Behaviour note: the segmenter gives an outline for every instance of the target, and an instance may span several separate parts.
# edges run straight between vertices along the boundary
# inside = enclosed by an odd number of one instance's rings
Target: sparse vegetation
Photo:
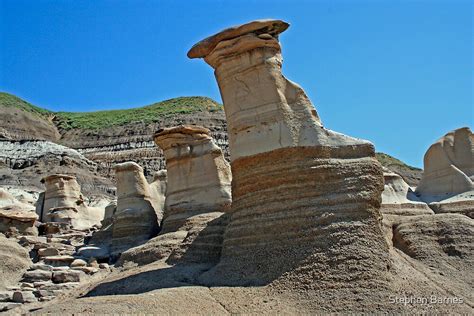
[[[76,128],[85,129],[97,129],[137,122],[152,122],[164,117],[167,117],[178,114],[185,114],[203,111],[213,112],[222,110],[222,105],[207,97],[181,97],[152,104],[144,107],[121,110],[114,110],[91,112],[53,112],[34,106],[19,98],[7,93],[0,93],[0,106],[13,107],[17,107],[29,112],[33,112],[41,116],[50,115],[55,115],[54,122],[59,128],[67,130]]]
[[[377,159],[384,167],[392,167],[397,166],[401,168],[406,168],[412,170],[421,170],[421,169],[414,167],[408,165],[398,159],[395,158],[389,155],[384,153],[379,152],[375,154]]]
[[[48,116],[48,115],[52,114],[52,112],[48,110],[35,106],[15,96],[8,93],[2,92],[0,92],[0,106],[10,107],[14,107],[19,108],[25,111],[30,112],[37,114],[41,116]]]

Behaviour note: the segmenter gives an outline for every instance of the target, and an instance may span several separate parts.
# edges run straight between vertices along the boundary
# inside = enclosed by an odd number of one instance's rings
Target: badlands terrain
[[[214,69],[224,105],[204,97],[181,97],[134,109],[84,113],[54,112],[35,106],[8,93],[0,93],[0,311],[10,314],[139,314],[286,314],[343,312],[446,313],[469,314],[474,313],[474,136],[467,126],[449,132],[440,128],[439,137],[426,151],[423,170],[411,167],[385,153],[376,153],[373,143],[328,130],[303,89],[283,76],[279,37],[290,25],[282,20],[258,20],[222,31],[195,44],[188,53],[188,58],[201,59]]]

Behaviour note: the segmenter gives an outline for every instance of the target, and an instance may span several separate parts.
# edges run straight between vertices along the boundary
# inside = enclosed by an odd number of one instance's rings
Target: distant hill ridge
[[[129,160],[134,160],[144,165],[147,173],[147,166],[150,171],[163,166],[161,155],[156,155],[150,148],[152,144],[151,135],[159,128],[182,124],[193,124],[206,126],[211,129],[213,136],[228,156],[227,128],[222,105],[208,97],[180,97],[167,100],[141,107],[121,110],[112,110],[89,112],[54,112],[31,104],[9,93],[0,92],[0,113],[4,119],[0,123],[0,138],[23,140],[24,139],[38,139],[49,140],[76,149],[90,159],[99,163],[104,162],[109,165]],[[421,169],[410,166],[399,160],[385,153],[377,153],[376,156],[382,165],[398,173],[411,185],[416,185],[421,177]],[[102,173],[110,177],[110,166]]]
[[[167,100],[140,107],[121,110],[111,110],[88,112],[54,112],[31,104],[10,93],[0,92],[0,106],[5,108],[14,107],[37,115],[43,118],[54,117],[54,122],[57,127],[66,130],[75,128],[88,129],[97,129],[136,122],[153,122],[159,117],[167,117],[178,114],[184,114],[205,111],[213,112],[222,110],[222,105],[207,97],[194,96],[190,97],[180,97]]]

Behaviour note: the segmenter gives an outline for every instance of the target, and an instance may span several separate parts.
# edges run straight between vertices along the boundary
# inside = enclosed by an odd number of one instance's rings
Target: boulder
[[[30,235],[34,236],[38,235],[38,230],[35,223],[38,217],[34,211],[30,210],[25,210],[20,208],[16,205],[11,205],[0,209],[0,233],[10,234],[15,231],[14,235]]]
[[[316,110],[301,87],[285,78],[281,73],[282,61],[279,34],[288,27],[288,23],[278,20],[251,22],[219,33],[195,45],[187,55],[193,58],[202,57],[213,68],[219,86],[227,119],[232,171],[232,197],[231,218],[225,232],[220,260],[216,266],[201,276],[200,281],[210,285],[257,285],[273,283],[287,288],[292,287],[321,290],[343,288],[366,289],[375,295],[388,286],[389,248],[382,232],[380,207],[383,179],[381,165],[376,161],[374,147],[370,142],[344,135],[324,128]]]
[[[0,233],[9,234],[38,235],[38,231],[34,224],[39,217],[35,214],[34,207],[30,204],[24,203],[19,201],[9,192],[2,188],[0,188]]]
[[[37,299],[33,293],[32,291],[15,291],[12,298],[13,302],[20,303],[32,303],[37,301]]]
[[[87,266],[87,262],[85,260],[79,259],[75,259],[71,264],[70,266],[73,267],[78,267]]]
[[[56,256],[60,254],[60,251],[56,248],[42,248],[38,250],[38,255],[41,257],[52,256]]]
[[[51,280],[52,276],[52,272],[47,270],[30,270],[32,271],[27,271],[23,276],[23,280],[26,282],[30,282],[47,281]]]
[[[53,274],[52,279],[54,283],[61,283],[76,282],[80,282],[81,277],[82,273],[79,271],[72,270],[69,270],[65,271],[54,271]]]
[[[45,263],[54,267],[63,266],[68,266],[73,262],[75,258],[73,256],[65,255],[60,255],[56,256],[48,256],[43,258],[43,260]]]
[[[143,173],[143,169],[137,164],[133,162],[126,162],[115,166],[117,183],[117,206],[113,220],[111,250],[112,254],[117,255],[125,250],[143,243],[153,237],[158,233],[163,215],[162,202],[161,204],[162,197],[158,197],[155,191],[151,189]]]

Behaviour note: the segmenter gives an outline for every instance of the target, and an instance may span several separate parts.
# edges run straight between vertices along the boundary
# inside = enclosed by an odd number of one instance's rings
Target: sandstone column
[[[196,215],[214,212],[224,212],[230,208],[231,200],[231,177],[230,166],[225,160],[221,150],[212,140],[209,130],[203,127],[195,126],[179,126],[171,128],[166,128],[157,132],[154,137],[156,144],[163,150],[166,161],[168,178],[165,205],[165,214],[163,226],[163,232],[173,231],[179,228],[189,218]]]
[[[289,27],[288,23],[278,20],[260,20],[227,29],[196,44],[188,53],[189,58],[202,58],[215,69],[215,74],[224,103],[228,126],[232,171],[232,192],[233,198],[230,223],[225,233],[221,260],[216,267],[203,276],[203,282],[239,285],[264,284],[276,280],[307,288],[334,288],[343,287],[374,288],[386,283],[385,274],[389,265],[388,248],[381,229],[380,196],[383,189],[383,178],[380,164],[375,159],[374,146],[369,142],[324,129],[315,109],[301,87],[285,78],[281,73],[282,59],[278,35]]]
[[[155,195],[159,192],[152,189],[144,176],[142,167],[133,162],[125,162],[115,166],[117,185],[117,206],[114,215],[114,221],[112,231],[112,255],[117,255],[129,248],[136,246],[145,242],[158,233],[163,214],[163,210],[160,202],[163,198]]]
[[[44,200],[40,216],[40,220],[44,222],[65,222],[71,224],[72,227],[80,230],[89,228],[95,225],[99,225],[104,216],[104,210],[102,209],[89,207],[84,203],[84,199],[81,193],[81,188],[77,181],[75,176],[62,174],[53,174],[40,180],[45,184],[46,189],[44,195]]]

